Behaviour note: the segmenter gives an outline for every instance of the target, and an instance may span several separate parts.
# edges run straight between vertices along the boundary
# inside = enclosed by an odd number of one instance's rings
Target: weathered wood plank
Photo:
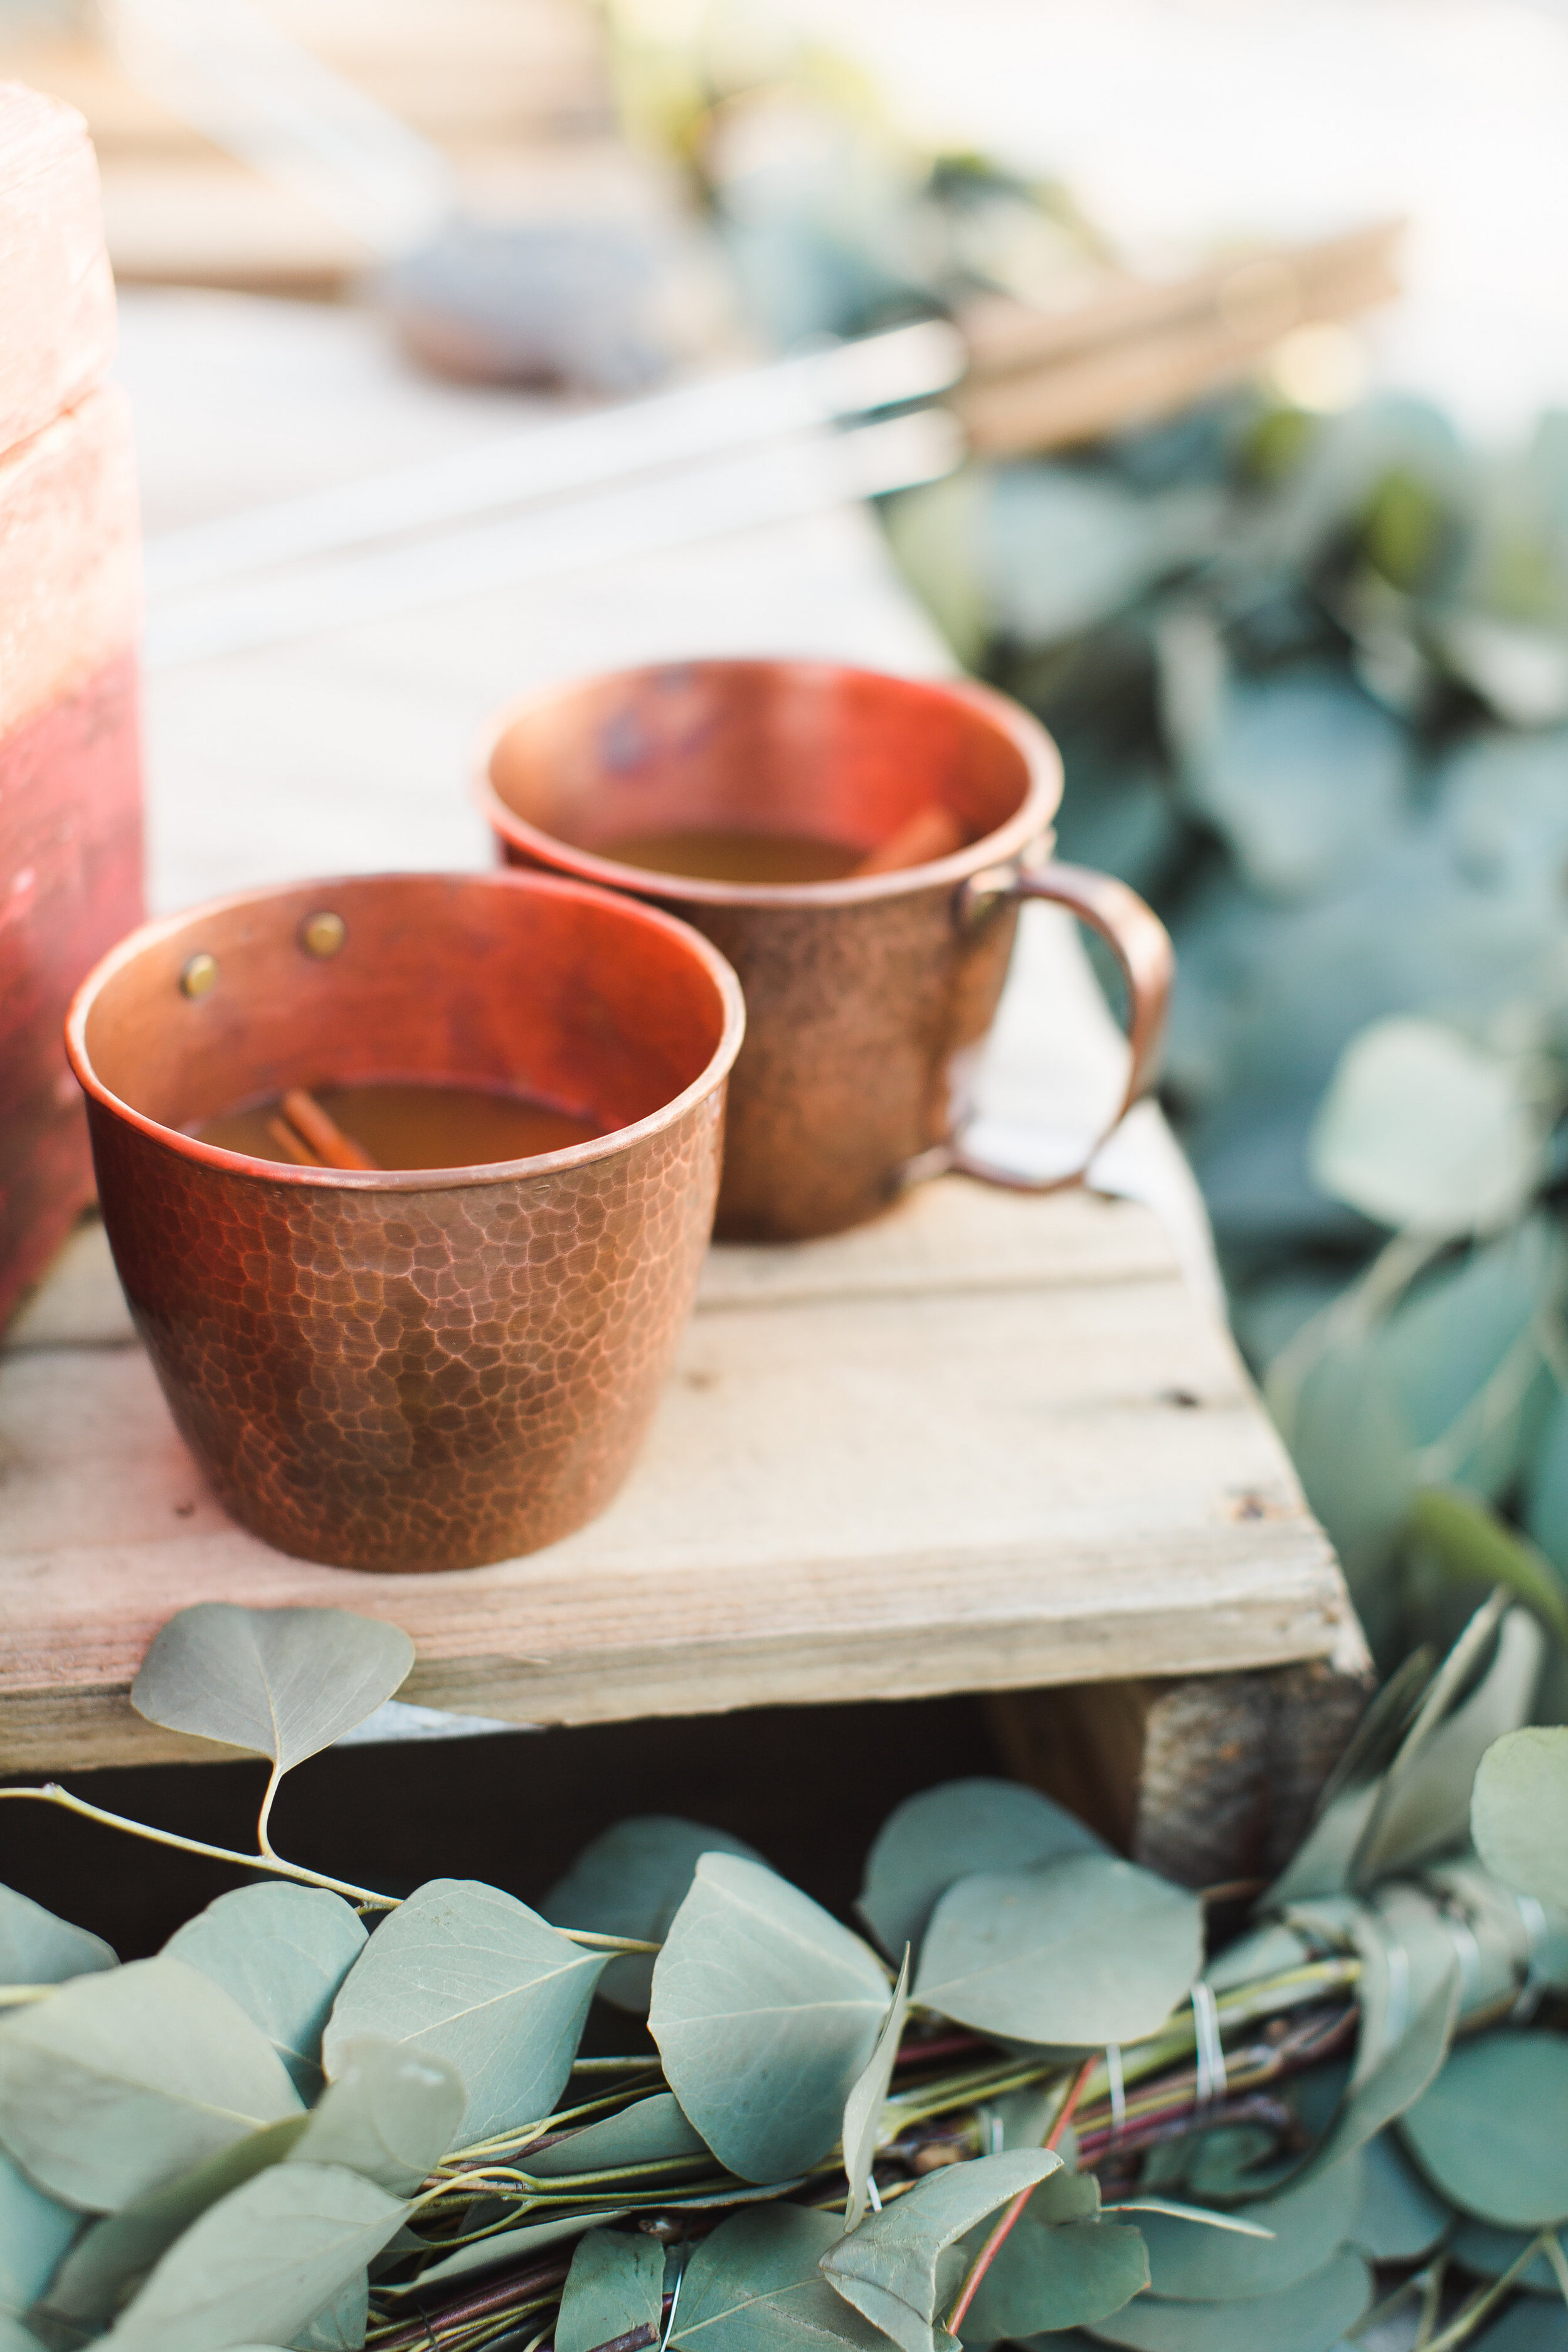
[[[533,1558],[443,1577],[361,1577],[283,1559],[231,1527],[200,1485],[137,1348],[25,1344],[0,1369],[0,1435],[7,1468],[0,1575],[0,1767],[123,1762],[188,1752],[132,1717],[123,1696],[151,1633],[177,1607],[200,1599],[348,1605],[404,1624],[420,1653],[408,1700],[507,1720],[571,1722],[765,1705],[1209,1672],[1358,1652],[1338,1571],[1224,1334],[1197,1313],[1148,1211],[1076,1196],[1005,1202],[954,1180],[922,1190],[865,1234],[791,1253],[769,1297],[757,1297],[757,1253],[718,1253],[642,1462],[616,1503],[593,1527]],[[1101,1234],[1098,1278],[1060,1280],[1053,1272],[1084,1233]],[[877,1288],[865,1267],[900,1267],[936,1263],[932,1286]],[[1015,1272],[1002,1279],[1003,1233]]]

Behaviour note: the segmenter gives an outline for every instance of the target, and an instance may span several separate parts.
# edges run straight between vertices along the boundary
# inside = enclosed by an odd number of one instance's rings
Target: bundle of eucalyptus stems
[[[378,2352],[937,2352],[1009,2340],[1200,2352],[1323,2352],[1354,2340],[1536,2352],[1568,2342],[1568,1734],[1525,1725],[1544,1646],[1535,1618],[1499,1591],[1441,1665],[1415,1659],[1372,1706],[1301,1849],[1227,1948],[1209,1951],[1204,1898],[1120,1859],[1069,1813],[1019,1783],[970,1779],[927,1789],[895,1810],[868,1855],[855,1933],[728,1834],[668,1817],[626,1820],[591,1843],[536,1910],[483,1883],[437,1879],[402,1899],[295,1864],[274,1850],[268,1825],[281,1775],[365,1718],[403,1683],[413,1652],[396,1629],[337,1610],[187,1609],[152,1644],[132,1696],[146,1717],[271,1759],[254,1854],[236,1854],[108,1814],[58,1787],[1,1790],[252,1869],[258,1881],[207,1905],[154,1958],[129,1962],[22,1895],[0,1889],[0,2352],[67,2352],[98,2339],[124,2352],[268,2352],[367,2346]]]

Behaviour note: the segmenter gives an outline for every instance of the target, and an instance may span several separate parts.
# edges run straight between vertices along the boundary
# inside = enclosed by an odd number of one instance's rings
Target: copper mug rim
[[[746,656],[665,660],[575,675],[517,698],[494,717],[481,734],[474,792],[480,813],[499,840],[559,865],[564,859],[584,882],[615,893],[710,906],[781,908],[850,906],[887,899],[949,882],[958,887],[983,871],[1012,863],[1043,837],[1058,810],[1063,788],[1062,762],[1054,740],[1033,716],[1008,698],[973,680],[910,677],[862,665],[811,657]],[[1000,827],[940,859],[880,874],[800,884],[747,884],[712,880],[624,864],[585,849],[522,818],[501,797],[491,780],[494,757],[509,730],[533,712],[614,677],[632,682],[679,667],[730,672],[785,669],[887,683],[964,705],[986,719],[1011,741],[1026,765],[1026,785],[1019,806]]]
[[[257,887],[227,894],[139,926],[106,953],[81,982],[71,1000],[65,1024],[65,1048],[71,1069],[86,1095],[110,1113],[191,1161],[285,1185],[357,1192],[416,1193],[490,1183],[524,1171],[532,1176],[574,1168],[613,1156],[672,1126],[729,1075],[743,1037],[746,1015],[740,983],[727,959],[691,926],[653,906],[570,877],[515,870],[469,872],[457,868],[353,874]],[[368,1171],[302,1166],[263,1159],[207,1143],[153,1118],[110,1088],[94,1069],[86,1040],[86,1023],[102,989],[139,955],[190,925],[273,902],[295,890],[326,894],[376,883],[455,883],[584,900],[674,936],[706,968],[718,991],[723,1016],[720,1041],[708,1063],[689,1086],[646,1118],[580,1143],[518,1160],[431,1169]]]

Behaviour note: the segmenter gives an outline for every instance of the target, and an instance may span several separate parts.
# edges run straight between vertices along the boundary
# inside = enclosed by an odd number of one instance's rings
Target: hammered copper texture
[[[120,1276],[176,1423],[227,1509],[279,1550],[360,1569],[417,1570],[471,1565],[532,1550],[573,1530],[607,1504],[631,1465],[693,1296],[716,1195],[722,1125],[713,1094],[670,1129],[614,1156],[549,1176],[424,1193],[335,1192],[237,1176],[218,1181],[94,1104],[89,1108],[101,1194]]]
[[[905,680],[823,663],[710,661],[617,674],[531,701],[498,727],[480,795],[507,860],[631,889],[704,931],[737,969],[747,1004],[747,1034],[731,1082],[716,1232],[726,1239],[789,1240],[837,1232],[871,1218],[889,1203],[907,1162],[950,1138],[964,1114],[967,1068],[994,1016],[1012,951],[1016,909],[999,901],[973,919],[960,905],[964,882],[991,866],[1042,855],[1059,792],[1059,765],[1049,740],[1027,713],[982,688]],[[750,823],[872,846],[933,800],[959,816],[969,845],[916,870],[827,884],[773,887],[649,879],[594,848],[624,834]]]
[[[531,910],[539,882],[500,876],[341,883],[252,897],[138,935],[85,986],[72,1016],[73,1058],[91,1077],[88,1106],[106,1226],[130,1305],[180,1431],[232,1515],[279,1549],[331,1564],[387,1571],[460,1568],[531,1550],[567,1534],[605,1506],[630,1466],[694,1296],[718,1186],[726,1070],[740,1030],[735,984],[703,942],[660,918],[657,936],[625,940],[626,901],[549,881],[550,929],[519,940],[500,935],[494,917]],[[247,958],[275,977],[251,1023],[266,1025],[248,1076],[269,1065],[289,1021],[275,979],[299,966],[299,992],[331,1005],[334,979],[294,944],[311,907],[341,908],[349,922],[344,987],[389,990],[404,1071],[433,1076],[429,1055],[446,1051],[448,1076],[495,1076],[489,1048],[511,1029],[537,1058],[552,1050],[550,978],[562,979],[562,908],[583,922],[601,1003],[576,979],[561,999],[602,1043],[604,1071],[584,1070],[584,1096],[647,1083],[634,1052],[640,1020],[662,1089],[682,1022],[689,1081],[670,1116],[506,1171],[363,1173],[279,1168],[201,1145],[125,1110],[88,1060],[96,1034],[100,1062],[114,1069],[144,1034],[146,1083],[172,1119],[180,1086],[212,1088],[201,1041],[223,1041],[220,998],[243,995]],[[470,971],[455,971],[448,985],[467,1008],[442,1047],[439,972],[454,961],[454,940],[515,961],[495,975],[504,1018],[477,1026]],[[176,973],[197,941],[218,956],[219,982],[196,1004],[179,996]],[[419,946],[376,961],[375,920],[395,898],[398,937]],[[516,992],[531,960],[556,960],[524,1003]]]

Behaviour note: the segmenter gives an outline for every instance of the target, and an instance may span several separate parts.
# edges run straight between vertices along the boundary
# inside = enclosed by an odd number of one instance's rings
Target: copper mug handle
[[[987,901],[1041,899],[1066,907],[1102,938],[1114,954],[1128,990],[1131,1060],[1124,1094],[1112,1119],[1087,1150],[1080,1166],[1068,1174],[1032,1179],[973,1158],[958,1142],[943,1149],[941,1164],[946,1170],[1017,1191],[1046,1192],[1080,1182],[1101,1148],[1136,1102],[1152,1088],[1160,1063],[1174,966],[1171,940],[1163,923],[1141,898],[1119,878],[1090,869],[1054,862],[1039,869],[991,869],[969,879],[960,896],[961,919],[979,911]],[[909,1173],[926,1173],[924,1154]],[[931,1172],[936,1172],[937,1154],[931,1154]]]

